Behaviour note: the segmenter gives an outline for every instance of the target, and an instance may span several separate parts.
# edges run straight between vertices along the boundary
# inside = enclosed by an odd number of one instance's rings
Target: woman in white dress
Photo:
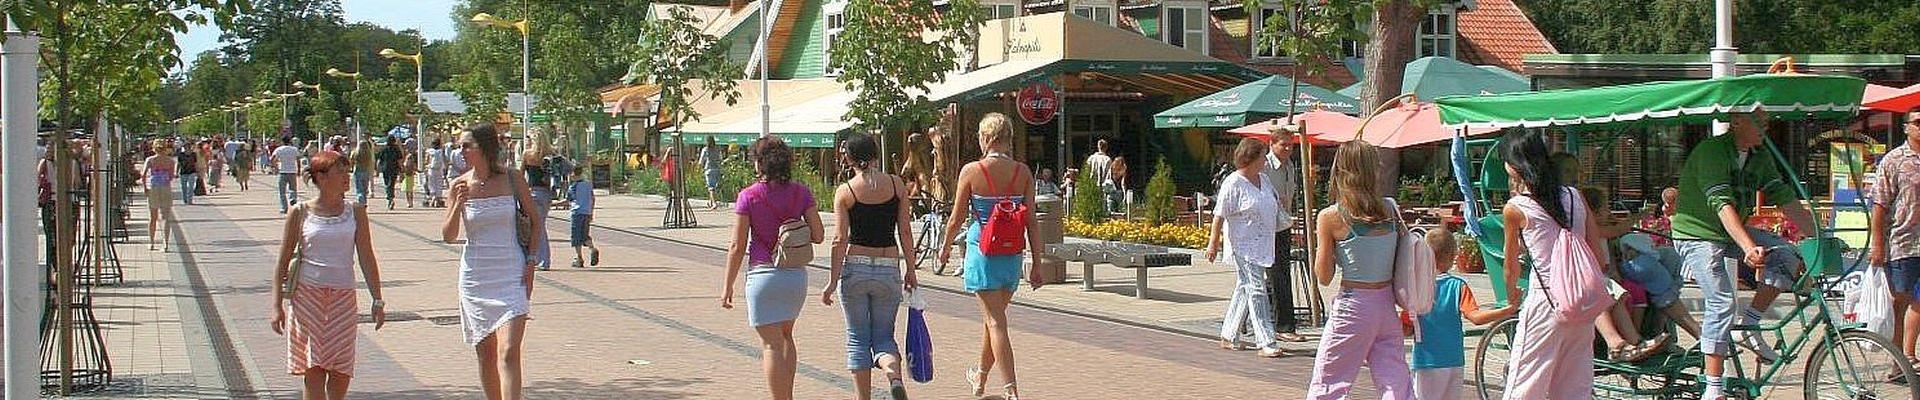
[[[449,189],[451,204],[443,228],[443,239],[450,244],[459,238],[464,222],[467,240],[464,246],[459,279],[460,306],[466,343],[475,346],[484,393],[489,400],[522,398],[521,345],[529,312],[533,268],[519,239],[514,212],[526,216],[531,222],[532,242],[546,242],[544,223],[531,209],[520,205],[531,203],[531,196],[518,171],[508,167],[504,161],[499,134],[492,124],[482,123],[469,127],[458,143],[460,154],[473,168],[453,181]]]

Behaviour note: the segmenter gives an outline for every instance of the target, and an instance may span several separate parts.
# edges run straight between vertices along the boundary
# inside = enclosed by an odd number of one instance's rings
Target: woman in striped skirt
[[[353,374],[357,315],[354,270],[357,261],[371,295],[371,313],[377,330],[384,326],[384,311],[377,262],[370,239],[365,204],[346,201],[345,196],[351,175],[342,155],[332,151],[323,151],[312,158],[306,174],[319,192],[317,198],[301,203],[288,214],[274,282],[294,279],[295,291],[286,293],[282,284],[273,285],[275,313],[271,329],[288,337],[288,372],[304,377],[304,399],[344,399]],[[294,246],[300,246],[300,256],[294,260]],[[293,263],[300,263],[297,272],[290,272]]]

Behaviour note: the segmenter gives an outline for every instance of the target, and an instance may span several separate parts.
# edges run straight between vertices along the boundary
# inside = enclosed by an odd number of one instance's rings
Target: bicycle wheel
[[[1517,327],[1517,318],[1508,318],[1495,324],[1487,330],[1480,340],[1475,355],[1473,374],[1474,380],[1473,384],[1482,400],[1494,400],[1503,398],[1507,382],[1506,369],[1509,364],[1515,331]]]
[[[1841,332],[1838,339],[1829,341],[1817,347],[1807,362],[1803,387],[1803,397],[1807,399],[1863,400],[1870,399],[1920,399],[1920,380],[1916,379],[1914,367],[1907,363],[1905,357],[1884,339],[1876,334],[1860,331]]]

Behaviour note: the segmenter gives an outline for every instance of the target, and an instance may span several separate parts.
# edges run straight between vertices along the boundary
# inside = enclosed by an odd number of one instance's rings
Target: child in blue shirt
[[[586,265],[597,266],[599,261],[599,251],[592,241],[590,233],[595,197],[591,181],[585,177],[586,168],[576,168],[571,171],[571,183],[566,190],[567,200],[562,203],[568,205],[571,216],[571,229],[570,242],[576,254],[572,264],[573,268],[582,268]],[[588,262],[583,265],[582,258],[583,250],[587,251]]]
[[[1438,271],[1433,307],[1429,313],[1418,318],[1422,336],[1413,346],[1412,366],[1414,399],[1423,400],[1451,400],[1463,398],[1465,353],[1463,317],[1477,325],[1486,325],[1514,315],[1518,312],[1518,302],[1496,310],[1480,309],[1465,279],[1449,273],[1459,246],[1453,234],[1442,228],[1427,234],[1426,240],[1434,252]]]

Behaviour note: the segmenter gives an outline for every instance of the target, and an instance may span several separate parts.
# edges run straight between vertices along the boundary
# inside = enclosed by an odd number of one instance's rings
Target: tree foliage
[[[1342,42],[1350,40],[1366,40],[1367,32],[1361,29],[1371,17],[1373,0],[1243,0],[1243,5],[1249,15],[1258,15],[1264,7],[1276,7],[1282,10],[1298,10],[1297,19],[1267,18],[1258,26],[1255,39],[1259,46],[1278,46],[1282,53],[1293,56],[1295,61],[1308,68],[1309,73],[1320,73],[1331,65],[1331,61],[1341,56]]]
[[[856,130],[866,131],[904,129],[931,122],[937,117],[935,108],[925,96],[929,84],[943,82],[948,73],[957,69],[961,48],[976,41],[979,25],[985,21],[985,9],[975,0],[951,1],[945,13],[937,12],[931,2],[910,0],[850,0],[846,10],[846,26],[831,47],[828,66],[841,72],[837,80],[856,95],[842,119],[856,122]],[[932,32],[938,37],[926,37]]]
[[[1735,44],[1744,53],[1910,54],[1920,47],[1920,3],[1907,0],[1868,0],[1839,2],[1819,0],[1740,0],[1735,2]],[[1563,53],[1706,53],[1713,44],[1713,2],[1685,0],[1651,0],[1636,2],[1618,2],[1571,0],[1519,0],[1519,4],[1554,45]]]
[[[238,0],[161,0],[138,2],[99,0],[19,0],[0,3],[6,17],[24,30],[36,32],[43,37],[41,57],[43,72],[40,94],[41,118],[63,126],[86,125],[95,115],[104,115],[119,123],[143,127],[159,123],[163,117],[158,102],[125,101],[129,98],[146,98],[160,91],[168,68],[180,64],[181,57],[174,36],[187,30],[193,24],[217,23],[226,26],[233,16],[247,10],[249,2]]]
[[[407,114],[415,102],[415,97],[411,83],[388,80],[376,80],[361,83],[360,88],[347,95],[351,102],[359,107],[355,119],[370,132],[383,132],[395,126],[408,123]]]
[[[669,7],[665,18],[653,18],[641,27],[638,49],[625,80],[631,83],[646,83],[660,86],[660,108],[675,126],[699,119],[700,115],[688,106],[699,96],[724,100],[729,106],[738,102],[737,79],[743,67],[728,60],[726,54],[730,45],[729,41],[704,34],[699,27],[701,21],[693,16],[690,8],[683,6]],[[698,89],[689,86],[697,81]]]
[[[1179,211],[1175,208],[1173,200],[1177,190],[1172,179],[1172,170],[1163,156],[1156,163],[1154,173],[1147,182],[1145,195],[1146,199],[1144,214],[1148,221],[1158,223],[1172,221]]]
[[[1070,217],[1078,221],[1091,224],[1095,224],[1107,219],[1108,215],[1106,204],[1107,198],[1101,189],[1101,185],[1093,177],[1091,165],[1086,163],[1079,170],[1079,174],[1073,181],[1071,197]]]

